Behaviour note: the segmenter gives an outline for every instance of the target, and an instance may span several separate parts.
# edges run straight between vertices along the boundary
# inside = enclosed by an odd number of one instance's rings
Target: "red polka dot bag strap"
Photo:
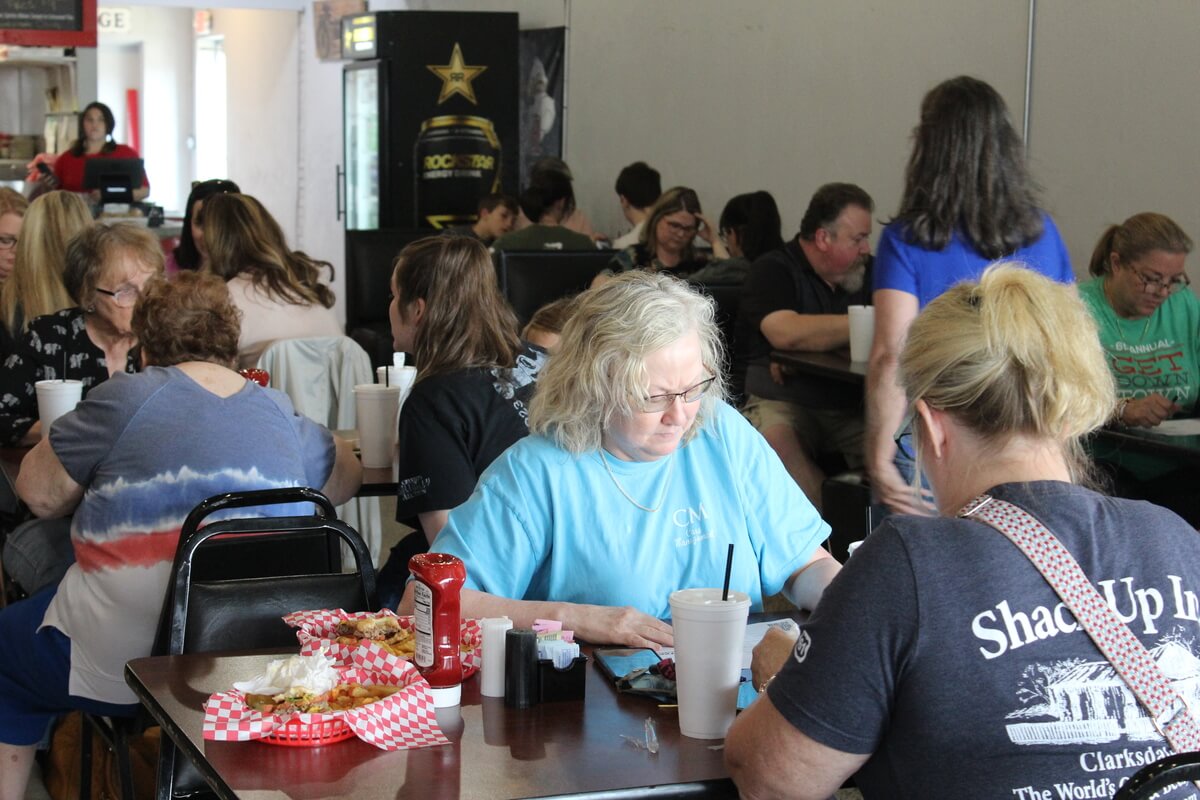
[[[1028,557],[1146,709],[1158,730],[1177,752],[1200,751],[1200,729],[1191,711],[1142,643],[1106,602],[1062,543],[1035,517],[1016,505],[987,495],[981,495],[962,508],[956,516],[985,523],[1003,534]]]

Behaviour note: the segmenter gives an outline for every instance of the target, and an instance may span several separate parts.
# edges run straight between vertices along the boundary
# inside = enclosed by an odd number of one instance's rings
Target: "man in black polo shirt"
[[[862,466],[862,389],[814,377],[783,374],[769,363],[771,349],[827,351],[849,347],[848,306],[871,304],[870,247],[872,199],[864,190],[852,184],[833,183],[820,187],[811,200],[795,240],[756,259],[748,274],[739,307],[738,338],[745,356],[747,401],[743,412],[773,447],[794,479],[819,510],[823,473],[816,463],[820,453],[840,452],[851,469]]]

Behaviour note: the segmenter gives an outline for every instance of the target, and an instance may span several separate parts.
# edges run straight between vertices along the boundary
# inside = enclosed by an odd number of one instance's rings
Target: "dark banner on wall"
[[[562,107],[565,55],[565,27],[521,31],[519,37],[519,75],[521,83],[520,118],[520,184],[525,185],[532,164],[542,157],[553,156],[561,158],[563,122]]]
[[[377,12],[343,19],[342,54],[355,62],[346,65],[344,85],[347,227],[352,229],[426,227],[438,229],[474,220],[479,197],[495,191],[516,191],[518,161],[517,58],[517,14],[506,13],[408,12]]]
[[[96,46],[96,0],[3,0],[0,4],[0,43],[33,46]]]

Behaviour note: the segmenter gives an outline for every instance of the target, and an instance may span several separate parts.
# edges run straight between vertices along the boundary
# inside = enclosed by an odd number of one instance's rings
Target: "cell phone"
[[[38,162],[36,165],[37,170],[43,175],[48,176],[52,176],[52,171],[46,163],[42,162]]]

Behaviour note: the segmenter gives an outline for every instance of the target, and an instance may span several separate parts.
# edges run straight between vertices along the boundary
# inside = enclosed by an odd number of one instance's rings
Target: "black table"
[[[866,386],[867,362],[851,362],[848,349],[829,352],[815,352],[778,350],[771,353],[771,360],[776,363],[798,373],[820,377],[829,378],[861,387]]]
[[[1154,433],[1153,429],[1141,428],[1104,428],[1094,434],[1097,443],[1113,448],[1115,452],[1105,452],[1105,458],[1118,458],[1123,453],[1135,453],[1162,457],[1179,462],[1181,466],[1186,465],[1200,466],[1200,435],[1170,436]]]
[[[259,674],[276,652],[196,654],[135,659],[126,666],[126,681],[187,759],[191,759],[220,798],[265,798],[384,800],[411,798],[476,799],[587,796],[616,800],[628,797],[681,798],[737,798],[737,793],[725,770],[720,742],[690,739],[681,735],[675,707],[661,708],[652,700],[618,693],[592,661],[587,667],[585,700],[541,704],[525,711],[506,708],[501,698],[480,697],[478,675],[464,682],[459,730],[444,724],[451,745],[387,753],[356,739],[317,748],[286,747],[257,742],[205,742],[202,737],[203,703],[212,692],[230,689],[231,683]],[[661,750],[656,756],[630,745],[621,735],[641,738],[646,717],[655,719]]]

